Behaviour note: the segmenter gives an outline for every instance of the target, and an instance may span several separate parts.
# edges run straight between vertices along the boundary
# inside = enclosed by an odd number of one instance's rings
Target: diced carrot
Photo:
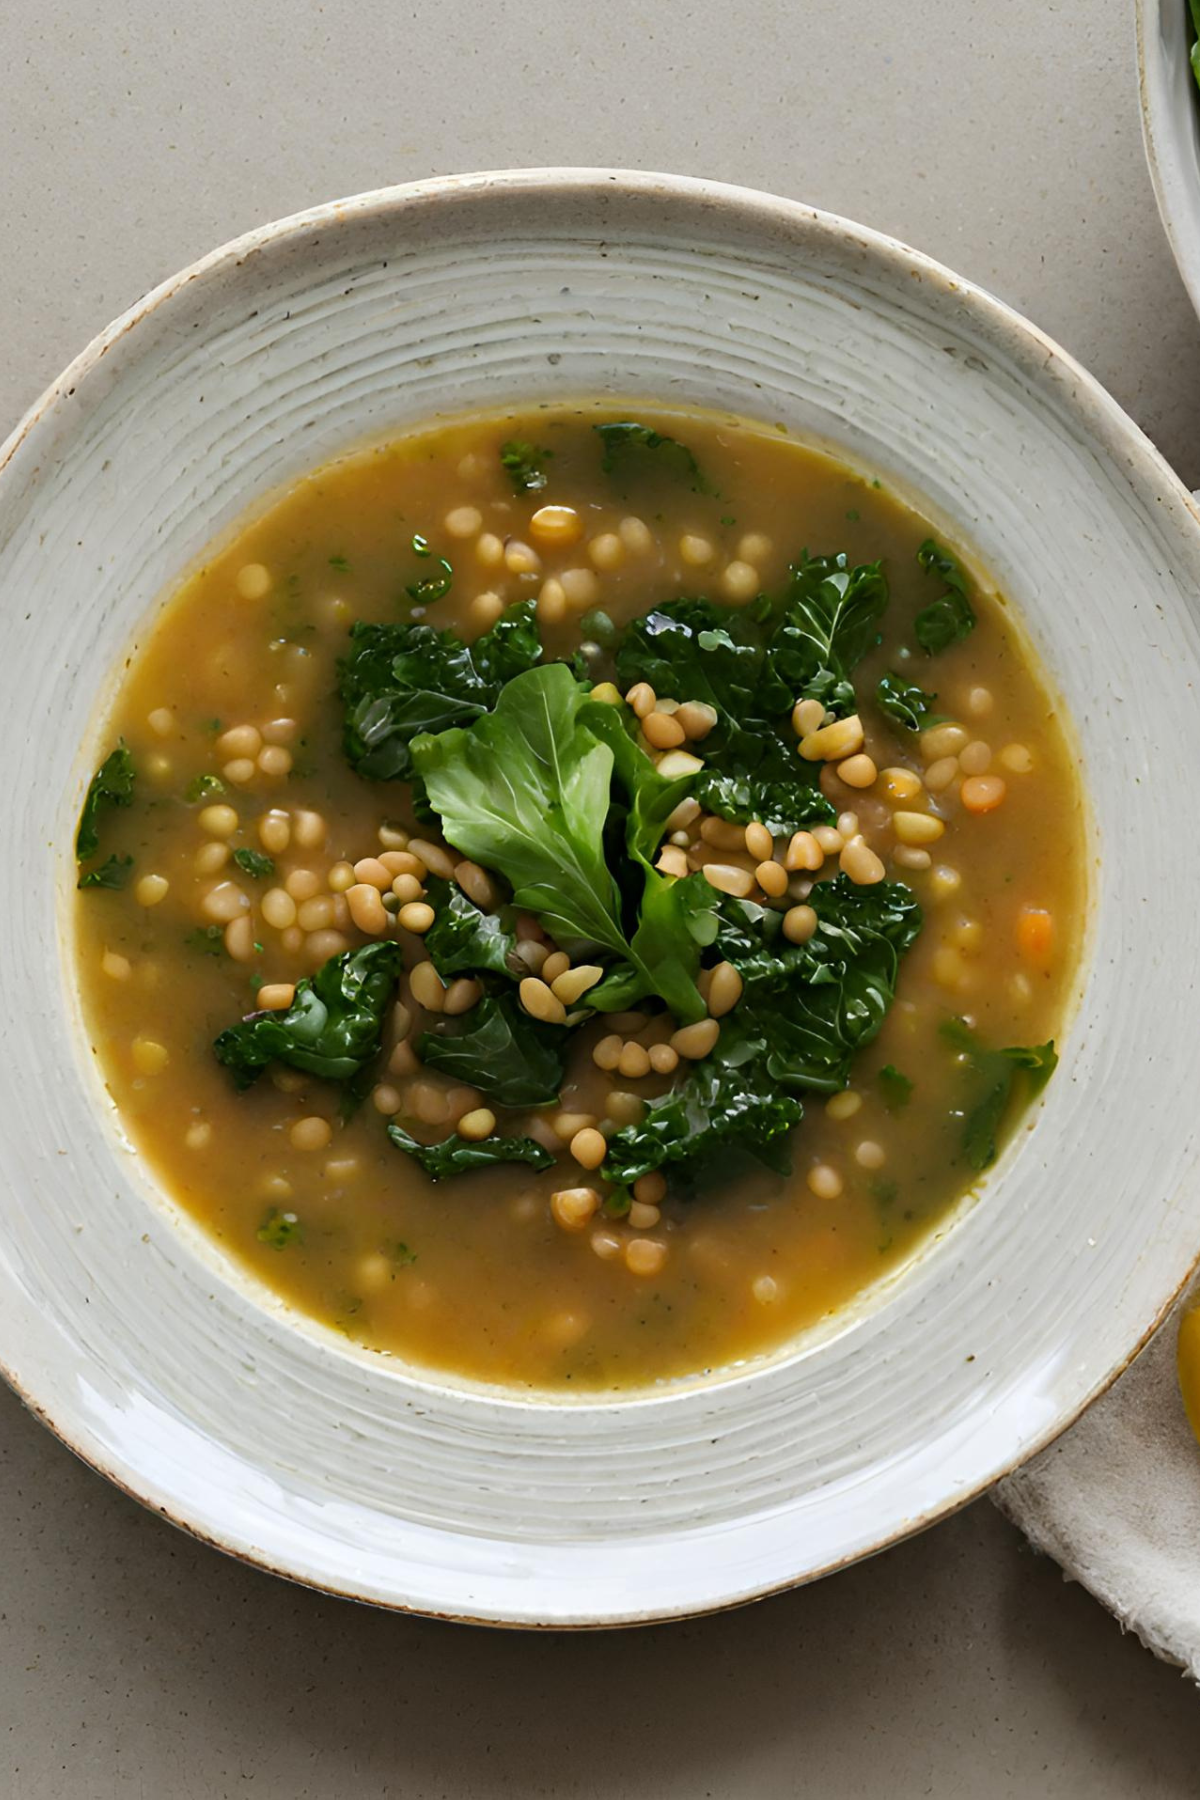
[[[1047,968],[1054,957],[1054,923],[1052,915],[1047,910],[1026,906],[1018,916],[1016,928],[1017,945],[1020,954],[1025,961],[1038,968]]]
[[[1007,790],[1004,778],[994,775],[980,775],[969,777],[963,781],[961,788],[961,800],[965,809],[972,814],[983,814],[994,810],[1003,803]]]

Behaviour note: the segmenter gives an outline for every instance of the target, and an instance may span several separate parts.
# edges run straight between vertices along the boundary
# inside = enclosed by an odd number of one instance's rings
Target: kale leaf
[[[807,942],[796,946],[783,938],[781,914],[732,897],[723,901],[716,949],[743,975],[743,994],[736,1013],[744,1023],[752,1018],[764,1044],[766,1074],[783,1085],[833,1093],[846,1085],[854,1057],[878,1033],[894,997],[900,957],[919,933],[922,914],[913,894],[904,884],[886,882],[860,887],[843,875],[816,883],[807,902],[817,914],[817,929]]]
[[[99,889],[118,890],[126,887],[133,871],[133,856],[110,855],[103,864],[82,875],[77,885],[81,889]]]
[[[616,657],[616,679],[622,690],[646,680],[658,695],[705,702],[717,710],[717,723],[701,744],[704,768],[695,778],[691,791],[705,809],[741,824],[760,819],[776,836],[832,819],[836,812],[818,788],[819,766],[799,759],[789,717],[796,697],[774,667],[767,648],[769,636],[748,613],[721,608],[702,598],[670,602],[627,626]]]
[[[875,697],[879,710],[892,722],[912,731],[921,731],[933,724],[938,716],[932,711],[938,695],[926,691],[893,672],[888,672],[881,677],[877,685]]]
[[[415,1047],[421,1063],[478,1090],[489,1100],[504,1107],[517,1108],[552,1104],[558,1097],[563,1082],[565,1045],[571,1033],[567,1027],[544,1024],[525,1012],[513,990],[485,997],[467,1013],[422,1034]]]
[[[304,1242],[304,1234],[302,1224],[294,1212],[270,1208],[265,1215],[256,1233],[258,1241],[278,1251]]]
[[[554,1156],[546,1149],[530,1137],[514,1138],[493,1137],[476,1141],[465,1140],[456,1133],[436,1145],[422,1145],[399,1125],[393,1123],[388,1126],[388,1135],[392,1143],[415,1160],[434,1182],[471,1171],[504,1163],[526,1163],[539,1171],[553,1166]]]
[[[528,972],[513,963],[516,942],[515,935],[503,915],[483,911],[458,887],[440,878],[431,876],[426,879],[426,899],[435,911],[435,922],[424,935],[423,943],[439,975],[445,979],[459,974],[489,972],[511,976]]]
[[[509,440],[500,449],[500,463],[508,474],[517,493],[538,492],[545,489],[548,483],[548,475],[542,465],[554,455],[551,451],[536,447],[530,442],[522,440]]]
[[[852,713],[856,704],[851,672],[879,640],[879,624],[889,602],[888,586],[879,561],[849,568],[846,555],[810,557],[807,552],[789,569],[789,584],[783,599],[783,616],[771,640],[769,656],[774,672],[786,682],[791,700],[810,698],[822,700],[827,709],[841,715]]]
[[[608,1179],[627,1184],[660,1165],[682,1165],[704,1172],[725,1149],[745,1151],[786,1173],[785,1136],[803,1117],[803,1104],[795,1090],[836,1091],[845,1086],[854,1056],[878,1032],[893,997],[899,957],[919,930],[920,913],[912,894],[898,883],[859,888],[840,876],[816,884],[809,900],[818,915],[818,929],[806,944],[796,946],[783,937],[781,914],[749,902],[726,898],[720,904],[716,948],[743,976],[743,993],[735,1011],[724,1020],[715,1050],[696,1064],[672,1091],[649,1104],[641,1122],[611,1137],[603,1171]]]
[[[702,1017],[705,1008],[693,982],[679,982],[677,961],[653,959],[653,946],[624,934],[620,893],[606,863],[604,836],[615,753],[580,717],[589,693],[564,664],[556,663],[518,675],[503,688],[495,709],[469,727],[417,738],[412,745],[413,762],[450,843],[483,866],[500,872],[513,886],[513,906],[535,913],[563,950],[605,950],[633,968],[640,994],[659,993],[684,1021]]]
[[[977,1078],[977,1096],[965,1113],[962,1146],[968,1166],[980,1173],[996,1159],[998,1140],[1019,1075],[1023,1073],[1028,1097],[1036,1096],[1044,1087],[1057,1066],[1058,1059],[1053,1040],[1039,1046],[1014,1046],[996,1050],[985,1047],[961,1018],[948,1019],[941,1029],[944,1040],[964,1059]]]
[[[966,638],[975,629],[976,617],[970,601],[966,576],[956,558],[931,538],[926,540],[918,549],[917,560],[926,573],[937,573],[947,583],[947,591],[920,611],[914,621],[914,631],[920,646],[931,656]]]
[[[122,738],[92,777],[82,807],[76,835],[75,852],[78,861],[88,861],[99,850],[99,821],[103,812],[113,807],[127,807],[132,803],[136,774],[132,755]]]
[[[351,1079],[379,1052],[385,1015],[404,961],[399,944],[391,940],[379,940],[329,959],[313,977],[298,982],[293,1003],[287,1010],[254,1012],[220,1034],[213,1045],[217,1058],[231,1070],[237,1088],[246,1089],[270,1062],[277,1060],[314,1075],[344,1082]]]
[[[663,469],[686,480],[696,493],[709,494],[714,491],[704,477],[692,452],[679,441],[632,420],[600,424],[593,427],[603,444],[602,471],[614,477],[628,478],[651,467]]]
[[[728,1150],[748,1151],[773,1169],[788,1172],[780,1141],[803,1117],[802,1101],[761,1079],[762,1044],[735,1013],[724,1023],[715,1051],[692,1067],[686,1077],[665,1095],[649,1104],[640,1123],[625,1128],[610,1138],[603,1171],[607,1179],[626,1185],[663,1166],[691,1165],[703,1170]]]
[[[411,742],[416,735],[470,723],[494,706],[505,683],[540,661],[542,651],[536,623],[536,601],[525,601],[509,607],[493,628],[468,646],[454,631],[439,631],[425,624],[372,624],[359,621],[351,630],[351,651],[338,665],[339,691],[344,710],[344,750],[353,768],[366,778],[412,780]]]

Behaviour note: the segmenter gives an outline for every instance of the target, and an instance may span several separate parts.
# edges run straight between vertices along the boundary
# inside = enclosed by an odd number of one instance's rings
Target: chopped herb
[[[133,857],[111,855],[103,864],[82,875],[77,885],[81,889],[98,889],[119,890],[127,886],[133,867]]]
[[[132,755],[122,739],[99,767],[91,779],[80,815],[75,846],[77,861],[88,861],[99,850],[99,820],[105,811],[114,807],[127,807],[132,804],[136,775]]]
[[[714,492],[704,477],[692,452],[677,440],[636,422],[620,421],[593,426],[603,445],[602,470],[611,476],[625,478],[649,468],[659,468],[686,479],[695,492],[706,495]]]
[[[329,959],[313,977],[298,982],[293,1003],[286,1011],[259,1011],[220,1033],[213,1046],[217,1058],[230,1069],[237,1087],[247,1088],[270,1062],[278,1060],[308,1073],[344,1082],[352,1078],[380,1051],[384,1015],[394,993],[404,959],[399,944],[384,939]]]
[[[446,558],[440,556],[436,558],[440,572],[406,585],[405,592],[414,603],[425,605],[433,604],[442,599],[449,593],[453,579],[453,567]],[[414,554],[420,558],[427,559],[433,555],[427,540],[418,533],[412,537],[412,547]]]
[[[845,515],[848,522],[857,522],[860,517],[860,511],[856,508],[850,508]]]
[[[426,624],[354,624],[349,655],[338,664],[339,691],[344,710],[343,744],[347,758],[359,774],[375,780],[412,780],[411,741],[418,735],[470,723],[494,706],[506,681],[541,660],[542,648],[536,621],[536,602],[528,600],[509,607],[491,630],[467,646],[454,631],[439,632]]]
[[[330,567],[339,572],[349,572],[351,565],[348,558],[344,555],[339,553],[330,556],[328,562]]]
[[[976,1079],[977,1096],[965,1113],[962,1143],[964,1156],[972,1169],[982,1172],[997,1158],[998,1140],[1020,1072],[1024,1074],[1027,1092],[1031,1098],[1043,1089],[1057,1065],[1058,1058],[1052,1040],[1040,1046],[1016,1046],[995,1050],[983,1046],[961,1017],[948,1020],[941,1028],[943,1039],[965,1060]]]
[[[892,722],[912,731],[922,731],[935,722],[933,707],[938,695],[923,690],[919,685],[908,682],[897,674],[889,672],[883,675],[877,685],[875,696],[880,711]]]
[[[899,1190],[897,1180],[877,1174],[868,1181],[868,1191],[879,1206],[885,1210],[893,1206],[898,1196]],[[881,1250],[890,1247],[890,1238],[881,1246]]]
[[[236,865],[251,877],[258,879],[271,878],[275,873],[275,864],[272,858],[251,848],[243,847],[234,851],[233,858]]]
[[[223,927],[214,924],[206,927],[196,928],[185,936],[184,942],[187,947],[210,955],[221,955],[223,948]]]
[[[1190,63],[1193,74],[1198,84],[1200,84],[1200,0],[1190,0],[1190,14],[1191,28],[1193,40],[1190,51]]]
[[[417,1253],[409,1248],[407,1244],[401,1241],[394,1241],[383,1246],[383,1253],[398,1267],[409,1267],[417,1260]]]
[[[724,527],[733,527],[737,522],[735,517],[731,515],[726,515],[721,517],[719,523]]]
[[[477,1141],[466,1141],[456,1133],[440,1143],[427,1146],[421,1144],[401,1127],[393,1122],[388,1127],[388,1136],[393,1144],[414,1159],[434,1183],[452,1176],[504,1163],[525,1163],[540,1171],[552,1167],[555,1159],[550,1152],[530,1137],[506,1138],[497,1136]]]
[[[542,464],[552,459],[553,451],[538,447],[527,441],[510,440],[500,448],[500,464],[508,472],[516,493],[537,492],[544,490],[548,483],[548,476]]]
[[[890,1111],[895,1111],[907,1105],[911,1097],[914,1085],[912,1081],[889,1063],[879,1070],[877,1079],[885,1106]]]
[[[295,1212],[270,1208],[266,1214],[256,1234],[258,1241],[278,1251],[304,1243],[303,1227]]]
[[[209,773],[202,773],[193,778],[185,790],[184,798],[187,803],[192,804],[223,794],[226,790],[225,785],[216,775]]]
[[[917,560],[926,572],[940,575],[947,584],[947,591],[920,611],[914,620],[914,631],[920,646],[931,656],[966,638],[975,627],[976,617],[970,602],[967,580],[956,558],[932,539],[927,539],[917,551]]]

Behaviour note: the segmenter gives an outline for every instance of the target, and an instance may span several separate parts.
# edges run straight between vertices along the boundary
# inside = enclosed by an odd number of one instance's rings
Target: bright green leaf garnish
[[[412,758],[448,841],[465,855],[504,876],[513,887],[513,906],[536,914],[553,940],[570,953],[606,951],[631,968],[640,994],[660,993],[682,1021],[703,1017],[704,1007],[693,980],[679,981],[677,957],[659,962],[650,943],[626,938],[621,915],[621,897],[607,864],[603,838],[615,755],[581,716],[589,693],[564,664],[553,664],[518,675],[503,688],[495,710],[471,726],[413,740]]]

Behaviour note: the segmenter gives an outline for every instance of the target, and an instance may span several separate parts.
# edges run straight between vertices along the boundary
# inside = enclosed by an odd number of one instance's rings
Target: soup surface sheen
[[[90,1041],[127,1133],[167,1191],[233,1255],[299,1308],[366,1346],[468,1377],[536,1387],[612,1390],[729,1366],[774,1348],[834,1311],[905,1256],[974,1182],[983,1157],[966,1140],[981,1103],[1010,1130],[1025,1075],[1003,1105],[1013,1065],[963,1047],[1040,1046],[1060,1032],[1082,932],[1086,838],[1079,787],[1059,712],[1002,599],[978,570],[967,578],[976,628],[931,656],[916,646],[915,616],[948,591],[946,578],[917,559],[931,527],[878,483],[771,429],[713,416],[588,404],[449,422],[318,470],[212,552],[134,645],[108,717],[104,749],[122,737],[138,770],[134,800],[101,816],[102,852],[134,863],[124,888],[86,887],[75,902],[77,965]],[[555,1146],[554,1168],[501,1165],[435,1184],[386,1134],[391,1119],[426,1143],[491,1103],[446,1075],[417,1065],[411,1046],[428,1020],[404,978],[363,1101],[354,1109],[338,1085],[276,1062],[242,1093],[211,1051],[218,1033],[334,956],[370,941],[349,913],[347,866],[441,836],[416,820],[407,783],[363,780],[344,757],[337,671],[353,621],[400,622],[412,616],[411,589],[453,567],[450,591],[427,604],[427,622],[475,641],[506,605],[536,599],[546,658],[562,657],[680,595],[701,594],[735,610],[787,587],[789,568],[805,551],[882,564],[891,593],[880,636],[853,674],[866,746],[821,765],[820,786],[847,827],[917,899],[925,922],[901,961],[895,1002],[840,1093],[806,1092],[787,1176],[754,1163],[695,1188],[646,1179],[631,1211],[550,1201],[565,1189],[605,1185],[567,1146],[582,1130],[610,1137],[687,1071],[638,1073],[678,1024],[650,1005],[575,1034],[559,1103],[504,1117],[499,1128]],[[595,425],[625,415],[687,442],[702,478],[669,449],[638,447],[606,473]],[[711,861],[754,875],[762,857],[733,826],[710,843],[693,817],[674,840],[685,869]],[[890,720],[872,698],[886,670],[937,694],[933,726],[919,731]],[[797,908],[816,873],[791,866],[786,832],[769,849],[789,885],[770,905]],[[514,440],[534,446],[546,485],[524,492],[500,451]],[[592,1051],[606,1037],[642,1046],[615,1069],[598,1067]],[[416,964],[423,941],[391,916],[386,929]],[[603,647],[587,651],[597,682],[612,672]],[[834,845],[818,878],[838,871]]]

